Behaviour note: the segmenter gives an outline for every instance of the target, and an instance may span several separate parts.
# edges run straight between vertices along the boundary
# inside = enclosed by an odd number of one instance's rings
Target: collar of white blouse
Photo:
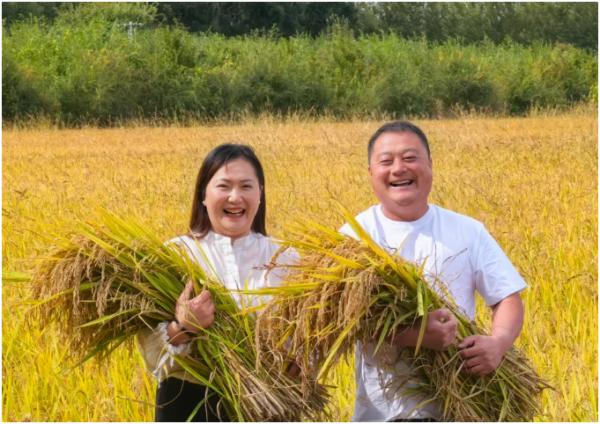
[[[260,236],[256,233],[252,232],[242,237],[234,239],[230,237],[220,234],[213,232],[215,231],[210,230],[204,238],[206,242],[224,246],[227,245],[231,246],[236,250],[240,248],[243,249],[249,248],[256,240]]]

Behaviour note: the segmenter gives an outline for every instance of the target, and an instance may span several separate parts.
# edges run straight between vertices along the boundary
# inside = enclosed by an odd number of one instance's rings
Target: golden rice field
[[[4,130],[2,143],[3,197],[2,245],[3,271],[31,272],[37,258],[48,252],[52,233],[68,230],[78,218],[94,218],[100,205],[123,215],[139,218],[165,239],[186,232],[194,181],[204,154],[218,143],[234,140],[252,144],[263,162],[267,176],[268,230],[275,236],[283,234],[287,225],[301,218],[314,218],[335,228],[342,224],[334,199],[357,213],[374,202],[366,168],[366,144],[371,133],[382,123],[375,121],[344,122],[289,120],[285,122],[267,118],[236,124],[189,127],[58,130],[54,129]],[[430,137],[434,168],[433,203],[473,216],[485,223],[531,286],[524,293],[526,312],[525,328],[518,342],[555,389],[544,393],[542,421],[598,421],[597,223],[597,118],[595,112],[573,112],[560,115],[505,119],[468,116],[453,120],[416,121]],[[36,315],[28,303],[28,283],[11,281],[2,283],[2,420],[12,421],[152,421],[155,383],[144,370],[141,358],[135,349],[122,347],[105,363],[92,362],[72,369],[64,339],[53,325],[41,322],[33,326],[25,319]],[[344,421],[351,417],[354,384],[352,365],[341,365],[333,378],[335,420]]]

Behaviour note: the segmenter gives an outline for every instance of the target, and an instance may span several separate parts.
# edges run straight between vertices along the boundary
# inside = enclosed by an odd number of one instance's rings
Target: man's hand
[[[458,346],[460,350],[460,354],[464,361],[465,366],[464,368],[466,372],[482,376],[493,372],[500,364],[504,355],[510,346],[510,342],[498,336],[489,336],[478,335],[466,337]]]
[[[426,328],[422,342],[422,346],[434,350],[441,351],[445,350],[455,342],[456,337],[457,321],[453,314],[448,309],[439,309],[430,312],[427,316],[427,321]],[[397,334],[392,343],[401,347],[414,347],[417,343],[420,325],[415,323],[415,325]]]

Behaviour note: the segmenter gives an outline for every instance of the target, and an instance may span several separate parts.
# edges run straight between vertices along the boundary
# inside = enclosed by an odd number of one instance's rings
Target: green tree
[[[257,30],[270,30],[274,29],[283,36],[292,36],[299,33],[307,33],[311,35],[317,35],[325,29],[330,21],[336,18],[347,19],[350,23],[355,23],[357,8],[351,3],[332,2],[328,3],[298,3],[294,2],[284,3],[222,3],[218,2],[204,3],[187,2],[183,3],[157,3],[158,11],[169,23],[178,22],[185,26],[189,31],[196,32],[210,31],[230,36],[247,34]]]

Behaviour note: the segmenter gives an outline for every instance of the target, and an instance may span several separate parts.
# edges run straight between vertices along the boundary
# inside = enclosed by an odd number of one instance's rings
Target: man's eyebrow
[[[414,153],[418,153],[418,149],[411,147],[409,147],[398,152],[398,153],[403,154],[409,152]],[[383,156],[390,155],[392,155],[396,152],[388,151],[384,151],[377,154],[376,157],[379,158]]]

